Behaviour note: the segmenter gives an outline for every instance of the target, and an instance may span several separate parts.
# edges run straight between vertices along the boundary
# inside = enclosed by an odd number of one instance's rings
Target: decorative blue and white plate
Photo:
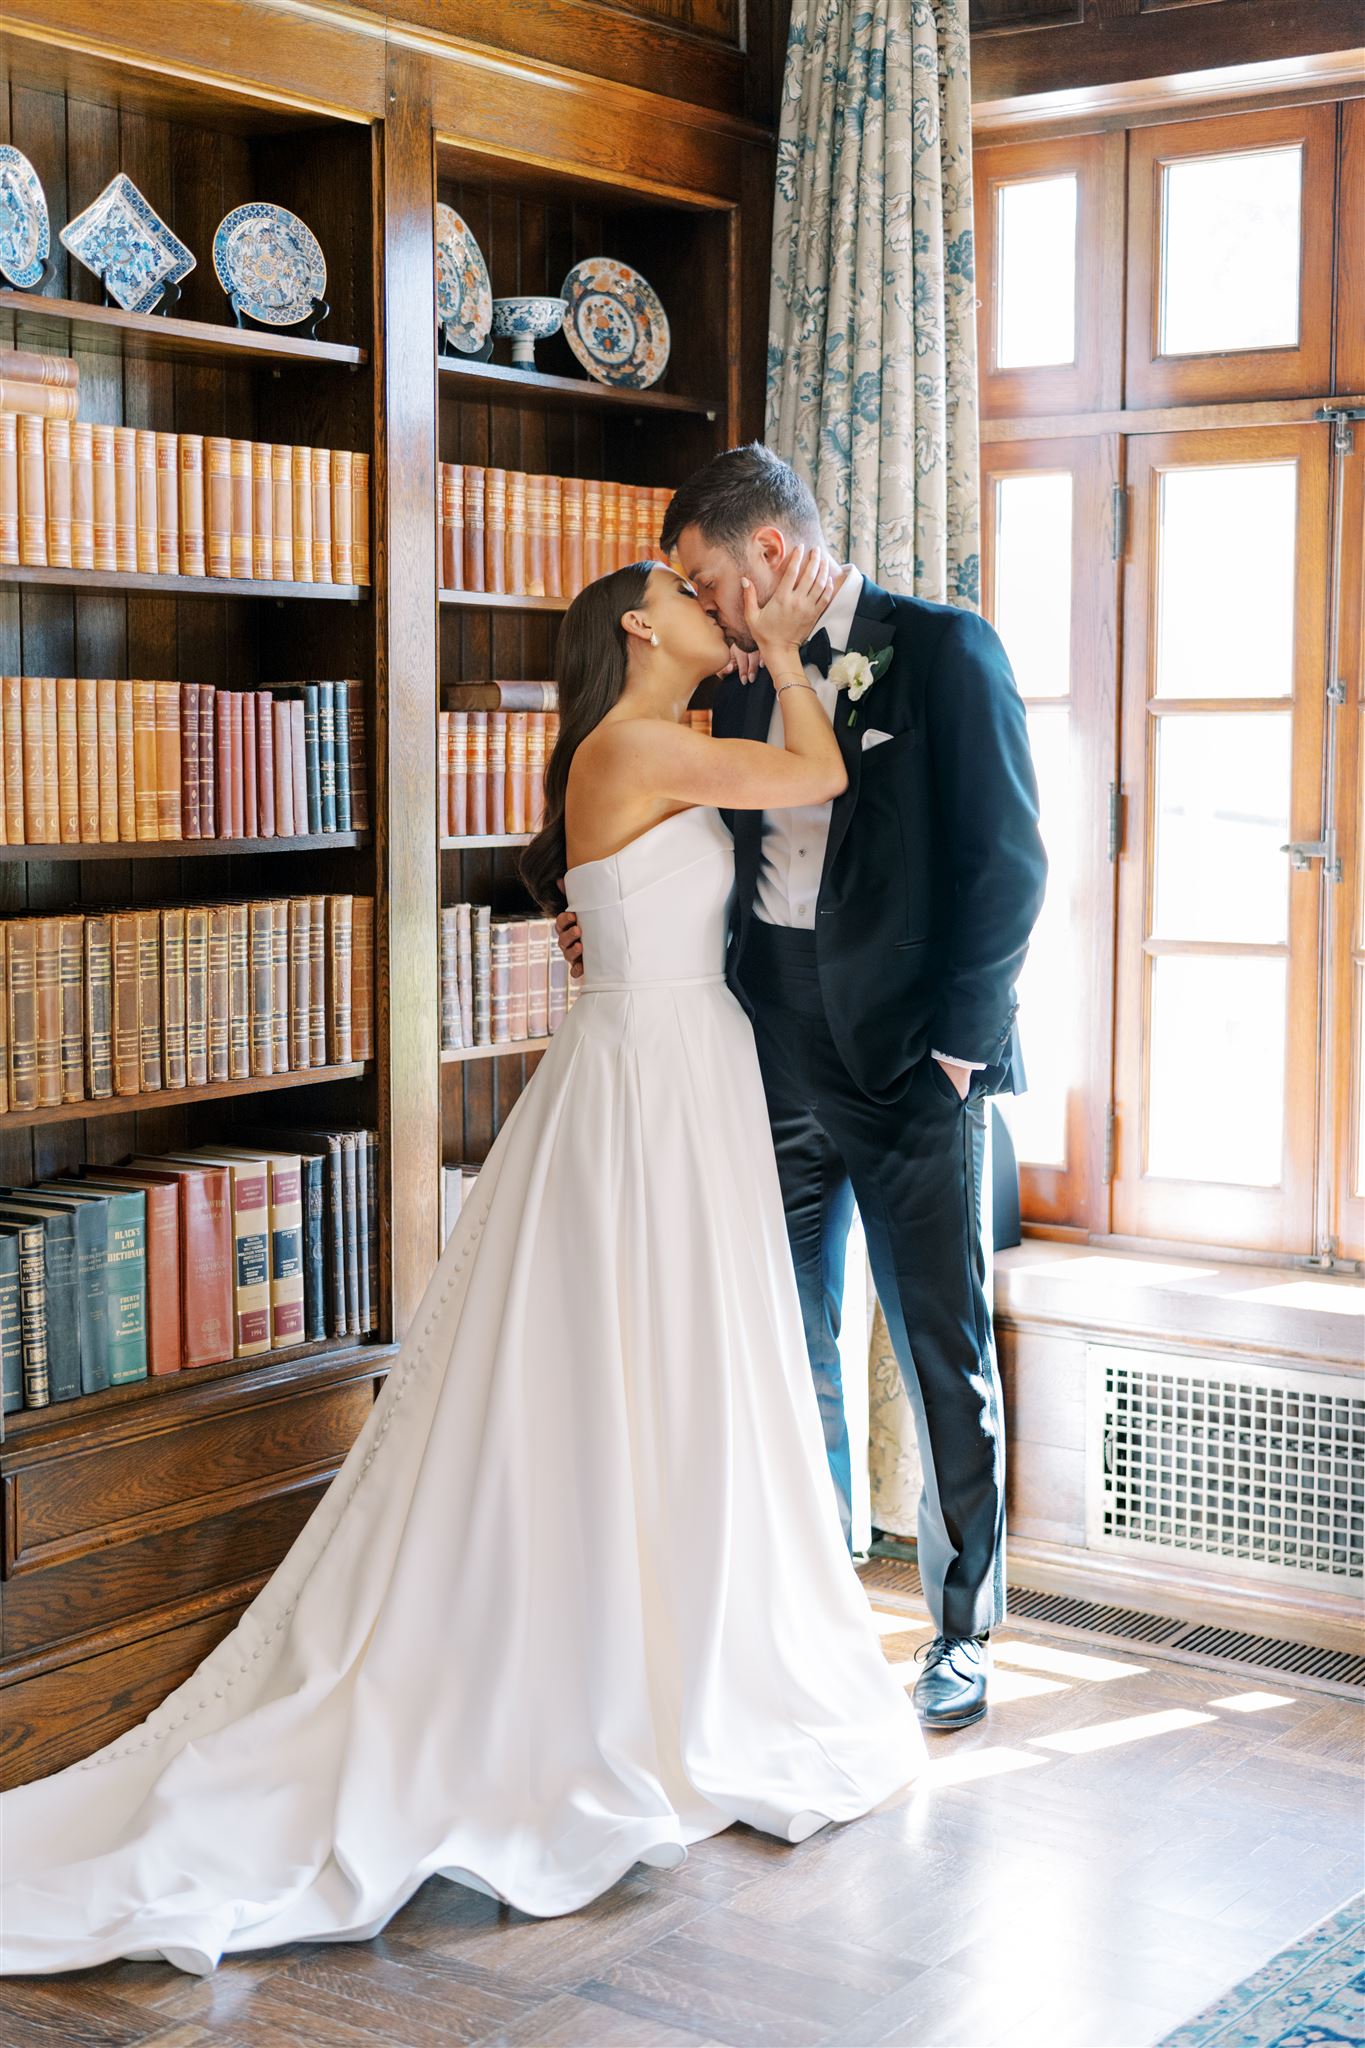
[[[671,346],[669,326],[660,301],[648,282],[628,265],[605,257],[583,260],[568,273],[560,294],[569,303],[563,330],[576,357],[592,378],[609,386],[644,389],[657,382],[667,366]]]
[[[60,231],[59,241],[87,268],[100,278],[112,298],[128,312],[150,313],[168,284],[176,284],[196,266],[196,256],[178,239],[128,177],[119,172],[89,206]]]
[[[493,310],[491,285],[485,261],[472,233],[459,215],[448,205],[439,201],[436,208],[436,292],[438,319],[451,348],[470,355],[482,348],[491,329]]]
[[[17,288],[27,288],[39,281],[50,252],[50,222],[44,193],[33,165],[17,148],[0,145],[0,273]]]
[[[325,294],[327,272],[322,250],[311,230],[298,216],[276,204],[256,202],[242,205],[228,213],[215,230],[212,255],[215,272],[226,294],[242,312],[262,324],[285,328],[311,318]]]

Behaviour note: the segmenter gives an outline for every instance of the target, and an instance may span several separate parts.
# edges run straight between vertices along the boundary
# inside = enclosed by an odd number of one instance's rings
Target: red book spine
[[[276,833],[273,701],[268,692],[257,692],[255,696],[257,747],[257,801],[258,831],[262,837],[274,837]]]
[[[231,785],[232,737],[231,733],[233,693],[218,689],[215,693],[216,783],[218,836],[228,838],[233,836],[232,824],[233,812]]]
[[[245,734],[245,704],[244,693],[234,691],[231,695],[229,784],[231,800],[231,830],[225,835],[239,840],[245,836],[245,779],[244,756]]]
[[[243,836],[253,838],[259,836],[258,808],[258,782],[259,762],[257,733],[256,696],[254,692],[243,692],[242,697],[242,742],[241,761],[243,800]]]
[[[216,742],[215,691],[212,685],[197,685],[198,699],[200,835],[206,839],[216,838]]]
[[[199,701],[197,685],[182,684],[180,688],[181,736],[181,836],[186,839],[201,838]]]

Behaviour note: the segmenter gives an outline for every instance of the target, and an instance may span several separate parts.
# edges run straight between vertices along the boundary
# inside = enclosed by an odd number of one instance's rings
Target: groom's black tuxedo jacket
[[[892,645],[892,664],[855,706],[840,692],[834,724],[848,772],[848,788],[833,801],[815,922],[818,965],[827,1018],[853,1080],[875,1099],[890,1100],[902,1093],[914,1064],[929,1050],[988,1063],[975,1093],[1022,1092],[1026,1084],[1017,1028],[1015,984],[1042,901],[1047,868],[1024,707],[998,635],[980,616],[956,607],[892,595],[865,581],[850,637],[849,650],[867,653]],[[753,912],[760,861],[762,812],[723,812],[735,840],[736,884],[728,958],[729,985],[752,1015],[736,967]],[[763,670],[750,685],[726,677],[714,702],[713,733],[766,741],[774,702],[773,682]],[[871,727],[894,736],[863,752],[863,736]]]

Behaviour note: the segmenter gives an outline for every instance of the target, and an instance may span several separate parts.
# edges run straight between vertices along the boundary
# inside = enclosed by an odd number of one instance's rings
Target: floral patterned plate
[[[591,377],[608,386],[643,389],[656,383],[667,367],[671,345],[669,326],[660,301],[648,282],[628,265],[608,258],[593,258],[576,264],[564,281],[560,294],[569,302],[563,330],[575,355]]]
[[[493,314],[491,285],[484,258],[469,228],[452,208],[438,201],[436,232],[436,290],[438,317],[450,346],[468,355],[481,349],[489,336]]]
[[[262,324],[284,328],[311,318],[325,294],[327,273],[322,250],[311,230],[298,216],[278,205],[256,201],[235,208],[224,217],[215,231],[212,254],[215,273],[235,308]]]
[[[50,250],[50,228],[48,211],[41,184],[31,162],[16,147],[0,145],[0,273],[17,288],[27,288],[40,280]]]
[[[89,206],[60,231],[59,241],[87,268],[100,278],[112,298],[128,312],[150,313],[169,284],[176,284],[196,266],[195,255],[175,236],[128,177],[119,172]]]

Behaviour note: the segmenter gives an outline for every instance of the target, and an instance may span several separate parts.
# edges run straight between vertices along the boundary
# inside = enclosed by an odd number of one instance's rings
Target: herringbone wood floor
[[[118,1964],[68,1977],[0,1985],[0,2036],[8,2048],[302,2048],[447,2048],[447,2044],[544,2044],[549,2048],[697,2048],[705,2042],[772,2048],[913,2044],[913,2048],[1133,2048],[1150,2043],[1361,1886],[1359,1707],[1248,1677],[1245,1684],[1141,1654],[1089,1653],[1007,1627],[998,1637],[990,1716],[974,1729],[933,1739],[930,1777],[884,1810],[793,1849],[739,1827],[696,1847],[678,1871],[637,1871],[583,1914],[533,1922],[440,1879],[431,1880],[379,1938],[365,1945],[308,1945],[225,1962],[211,1979],[192,1980],[162,1965]],[[913,1682],[913,1652],[930,1631],[920,1609],[876,1595],[887,1655]]]

